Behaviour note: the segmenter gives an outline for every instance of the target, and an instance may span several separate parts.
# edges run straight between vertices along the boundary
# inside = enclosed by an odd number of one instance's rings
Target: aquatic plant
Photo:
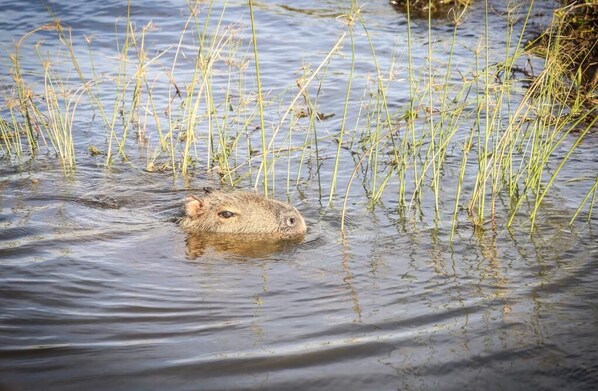
[[[228,2],[219,4],[220,14],[215,16],[215,2],[188,2],[187,17],[177,42],[150,51],[147,46],[155,27],[149,22],[138,29],[129,14],[118,24],[117,59],[96,59],[92,37],[86,38],[89,59],[84,69],[69,30],[58,22],[32,31],[16,42],[10,73],[14,89],[7,91],[0,112],[0,144],[5,157],[51,152],[61,160],[66,172],[76,169],[76,156],[82,146],[109,168],[118,158],[152,172],[170,170],[175,175],[189,176],[202,171],[216,172],[229,185],[250,184],[269,195],[283,174],[286,192],[307,182],[317,182],[318,196],[332,206],[342,202],[342,229],[349,200],[358,180],[371,208],[394,198],[399,217],[414,222],[422,217],[422,205],[432,205],[434,224],[450,218],[454,233],[459,224],[468,223],[478,228],[501,219],[507,226],[522,214],[530,218],[532,229],[542,205],[558,181],[560,173],[596,123],[596,104],[590,94],[582,98],[577,87],[562,88],[564,46],[558,29],[545,37],[544,66],[538,76],[525,67],[528,54],[523,40],[534,3],[523,9],[515,2],[508,2],[504,52],[498,62],[488,43],[490,7],[486,1],[485,33],[470,51],[472,68],[461,70],[454,63],[460,29],[468,10],[466,1],[449,13],[453,27],[445,63],[437,60],[433,9],[427,8],[427,67],[413,66],[412,10],[406,1],[406,47],[401,54],[407,61],[393,60],[383,68],[360,4],[355,1],[338,17],[339,33],[337,39],[315,64],[304,64],[295,84],[279,90],[265,90],[261,77],[269,71],[260,66],[260,31],[253,0],[248,3],[249,26],[224,25]],[[329,65],[335,62],[345,64],[341,117],[319,111],[322,93],[327,87]],[[77,107],[88,106],[98,115],[105,133],[105,145],[86,145],[82,133],[75,131]],[[34,71],[31,63],[24,72],[22,51],[38,33],[53,31],[62,50],[49,56],[41,43],[31,44],[40,64]],[[579,178],[588,191],[572,218],[578,218],[586,207],[590,216],[596,199],[597,178]],[[389,98],[397,88],[409,90],[409,101],[402,108],[390,110]],[[373,72],[356,83],[355,65],[357,60],[370,62]],[[114,72],[98,74],[95,63],[112,60]],[[529,89],[518,88],[517,73],[533,79]],[[329,132],[319,130],[326,121],[334,124]],[[358,45],[369,47],[369,52],[357,52]],[[354,96],[362,97],[356,108]],[[515,28],[517,17],[523,22]]]

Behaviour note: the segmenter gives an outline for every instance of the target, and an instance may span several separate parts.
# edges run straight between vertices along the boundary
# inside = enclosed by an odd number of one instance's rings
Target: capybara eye
[[[227,219],[233,216],[235,214],[229,211],[221,211],[223,212],[218,213],[219,216]]]
[[[295,225],[296,219],[293,217],[292,217],[288,219],[288,225],[292,226]]]

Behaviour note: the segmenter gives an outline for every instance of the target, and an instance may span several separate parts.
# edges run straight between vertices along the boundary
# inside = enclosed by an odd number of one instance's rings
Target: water
[[[349,196],[346,238],[340,238],[340,196],[330,208],[313,178],[292,189],[289,199],[304,215],[309,228],[304,243],[272,249],[222,248],[216,243],[198,245],[174,224],[185,195],[207,186],[219,187],[218,177],[200,171],[190,180],[144,171],[145,152],[133,153],[129,162],[117,160],[110,169],[86,152],[88,144],[103,145],[104,131],[82,107],[79,131],[89,136],[77,140],[77,171],[66,177],[59,163],[47,156],[0,163],[0,390],[154,390],[295,389],[305,390],[510,389],[595,389],[598,385],[598,284],[596,219],[567,228],[568,220],[586,191],[573,179],[596,174],[595,136],[591,134],[563,174],[565,179],[545,203],[534,235],[523,217],[509,231],[501,225],[478,231],[463,223],[450,243],[450,215],[437,225],[430,224],[431,209],[423,209],[422,223],[403,219],[396,212],[396,197],[389,193],[373,211],[356,184]],[[335,18],[346,11],[334,1],[302,2],[301,6],[269,0],[257,4],[256,16],[260,29],[260,52],[266,88],[281,90],[292,84],[302,63],[319,63],[338,37],[339,25]],[[99,54],[114,55],[114,19],[127,13],[125,2],[13,3],[0,1],[2,42],[7,51],[24,32],[50,21],[49,9],[80,36],[94,34]],[[384,1],[372,1],[364,9],[381,61],[404,46],[405,18]],[[133,6],[133,19],[141,26],[150,20],[161,29],[152,39],[156,48],[177,41],[184,2],[148,2]],[[347,62],[334,62],[322,111],[342,113]],[[473,7],[455,57],[467,62],[467,49],[476,46],[482,26],[483,5]],[[248,6],[241,2],[231,2],[224,22],[247,24]],[[355,84],[365,84],[371,63],[358,64]],[[539,5],[534,24],[544,24],[553,4]],[[414,39],[426,41],[427,23],[414,22]],[[344,189],[354,164],[350,161],[339,173],[339,187]],[[409,96],[397,90],[390,104],[401,108]],[[321,131],[333,133],[339,122],[337,118],[324,123]],[[425,65],[426,46],[417,46],[415,59]],[[495,2],[491,22],[499,26],[501,5]],[[450,34],[452,28],[438,21],[435,32]],[[284,200],[285,182],[281,180],[275,193]],[[492,44],[499,48],[504,34],[492,35]],[[324,184],[329,181],[330,171],[323,168]],[[323,156],[335,155],[332,146]]]

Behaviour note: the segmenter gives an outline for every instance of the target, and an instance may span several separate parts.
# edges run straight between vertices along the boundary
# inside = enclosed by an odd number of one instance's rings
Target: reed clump
[[[538,212],[596,121],[592,93],[580,94],[581,88],[562,88],[566,68],[560,59],[568,50],[555,35],[544,52],[545,65],[528,89],[522,89],[516,76],[528,61],[523,37],[532,13],[532,2],[526,10],[515,2],[506,9],[504,54],[499,58],[490,46],[489,5],[482,35],[476,45],[468,48],[467,68],[457,65],[455,55],[469,2],[462,2],[450,13],[452,32],[441,64],[437,57],[437,32],[432,28],[436,11],[429,7],[422,11],[428,19],[425,66],[414,63],[411,8],[407,8],[406,45],[388,61],[380,58],[361,6],[355,0],[337,20],[340,33],[315,64],[303,64],[292,86],[265,87],[262,76],[269,71],[260,63],[260,28],[252,2],[248,3],[249,25],[224,25],[228,2],[190,2],[178,41],[157,50],[151,47],[152,22],[137,28],[129,13],[118,25],[117,57],[97,59],[92,37],[87,40],[88,53],[77,52],[70,31],[58,22],[32,31],[18,41],[12,58],[11,85],[0,108],[0,145],[3,156],[48,153],[59,158],[67,172],[76,169],[77,153],[89,154],[109,168],[117,158],[151,171],[166,171],[188,177],[197,172],[213,171],[228,185],[252,185],[269,195],[282,182],[287,193],[294,188],[317,188],[317,197],[331,205],[342,204],[342,225],[351,198],[365,195],[372,209],[390,202],[403,221],[425,220],[436,224],[447,218],[455,229],[462,223],[480,227],[501,221],[508,226],[517,216],[528,216],[533,226]],[[87,122],[76,114],[81,107],[94,114],[105,143],[91,142],[76,128]],[[598,178],[579,178],[577,185],[588,189],[573,218],[593,210]],[[34,38],[40,33],[54,33],[60,50],[49,55]],[[331,86],[343,101],[332,113],[321,109],[323,97]],[[391,103],[405,90],[409,93],[401,108]],[[366,77],[356,71],[357,62],[370,64]],[[37,65],[22,53],[25,49],[37,55]],[[563,91],[578,101],[574,106],[557,91]]]

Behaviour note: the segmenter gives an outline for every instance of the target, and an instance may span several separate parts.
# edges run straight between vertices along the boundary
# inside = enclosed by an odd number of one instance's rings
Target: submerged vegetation
[[[529,216],[532,228],[542,204],[552,192],[561,172],[597,122],[596,82],[580,82],[594,79],[596,40],[580,56],[571,56],[570,42],[563,38],[564,24],[562,15],[581,8],[577,4],[556,12],[553,25],[539,41],[544,64],[539,74],[526,67],[528,53],[524,36],[532,12],[533,0],[527,10],[514,2],[508,6],[502,59],[497,61],[488,43],[490,9],[486,2],[485,35],[471,51],[470,69],[457,69],[453,55],[469,2],[459,1],[459,10],[449,13],[453,30],[447,63],[438,66],[434,52],[433,7],[428,7],[427,68],[414,67],[411,18],[407,17],[406,67],[393,60],[384,69],[359,4],[355,3],[338,19],[340,31],[336,41],[316,64],[305,64],[295,84],[282,92],[264,90],[261,76],[268,71],[260,66],[260,49],[268,44],[260,40],[253,2],[249,1],[250,26],[225,25],[226,2],[216,10],[214,2],[189,2],[187,19],[178,42],[158,50],[147,49],[154,29],[151,22],[137,29],[129,14],[123,22],[112,73],[98,72],[94,52],[93,37],[87,37],[88,54],[76,52],[70,30],[58,21],[25,34],[15,45],[10,72],[11,88],[4,88],[0,112],[0,148],[5,159],[44,154],[59,158],[67,174],[77,168],[77,153],[86,152],[109,166],[117,159],[131,161],[141,148],[145,171],[165,171],[184,176],[207,170],[218,173],[223,181],[233,186],[248,181],[267,193],[283,182],[287,189],[316,182],[320,198],[343,205],[343,216],[355,182],[359,181],[372,207],[387,199],[394,199],[400,217],[416,219],[423,203],[433,204],[434,221],[449,218],[455,229],[464,217],[477,228],[500,220],[510,226],[515,217]],[[329,64],[341,60],[349,65],[346,71],[342,111],[333,113],[322,112],[320,103],[327,84]],[[91,108],[105,131],[104,145],[90,144],[82,128],[90,128],[89,119],[78,118],[77,110],[84,105]],[[570,221],[583,215],[589,220],[596,201],[598,177],[576,179],[588,191]],[[357,61],[369,61],[374,70],[355,106],[354,70]],[[392,109],[388,98],[396,88],[409,90],[408,105]],[[59,41],[61,50],[44,51],[43,41]],[[339,182],[340,167],[351,167],[349,178]],[[517,75],[525,75],[529,88],[523,89]],[[323,132],[321,124],[329,122],[335,131]],[[24,50],[37,54],[36,62],[22,54]],[[356,46],[365,44],[370,51],[357,53]],[[329,170],[328,183],[320,173]]]

